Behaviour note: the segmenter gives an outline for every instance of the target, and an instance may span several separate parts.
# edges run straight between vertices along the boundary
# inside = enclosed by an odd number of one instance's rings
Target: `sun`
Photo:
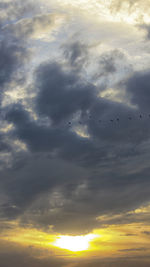
[[[89,243],[93,238],[94,240],[95,235],[93,234],[88,234],[90,235],[82,236],[59,236],[57,240],[55,241],[54,246],[64,249],[66,249],[74,252],[83,251],[87,250],[89,247]]]

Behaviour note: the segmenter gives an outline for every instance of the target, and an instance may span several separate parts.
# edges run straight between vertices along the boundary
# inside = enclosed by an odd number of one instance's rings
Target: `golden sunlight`
[[[89,242],[95,238],[96,236],[97,235],[90,234],[89,235],[83,236],[59,236],[55,243],[54,244],[55,246],[60,248],[69,250],[75,252],[87,250],[89,247]]]

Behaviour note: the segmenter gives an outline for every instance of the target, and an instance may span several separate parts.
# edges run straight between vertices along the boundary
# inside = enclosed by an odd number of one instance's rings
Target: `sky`
[[[150,149],[150,0],[26,0],[0,0],[0,144],[0,267],[49,267],[98,267],[150,267],[150,167],[149,163]]]

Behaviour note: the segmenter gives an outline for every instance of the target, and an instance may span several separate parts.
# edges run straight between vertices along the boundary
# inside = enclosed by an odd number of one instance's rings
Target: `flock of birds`
[[[149,118],[150,120],[150,115],[149,113],[146,117],[141,114],[137,117],[141,120],[145,118]],[[112,123],[116,121],[119,122],[120,120],[120,118],[118,117],[114,119],[110,119],[107,121],[110,121]],[[136,118],[134,116],[134,118],[130,116],[126,118],[129,120],[132,120]],[[68,124],[70,127],[72,125],[72,121],[69,121]],[[78,122],[81,126],[83,123],[83,122],[79,120]],[[103,120],[99,119],[98,121],[99,123],[104,122]],[[89,115],[88,119],[92,119],[92,117],[93,116]]]

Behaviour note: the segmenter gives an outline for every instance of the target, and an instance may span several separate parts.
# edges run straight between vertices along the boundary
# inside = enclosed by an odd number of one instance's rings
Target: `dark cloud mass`
[[[0,66],[0,83],[1,89],[5,84],[10,82],[14,74],[15,74],[19,67],[21,67],[22,61],[25,56],[26,53],[24,47],[19,44],[18,41],[18,39],[14,44],[10,42],[10,43],[6,40],[5,39],[0,42],[0,59],[1,57]]]
[[[81,79],[80,76],[73,72],[64,72],[60,65],[56,63],[49,63],[51,64],[46,64],[38,68],[36,73],[37,77],[36,85],[39,90],[39,93],[37,99],[37,109],[40,113],[49,117],[53,120],[54,123],[60,122],[67,119],[72,119],[72,115],[77,112],[85,113],[89,109],[93,102],[95,90],[95,88],[92,84],[88,84]]]
[[[4,119],[5,115],[4,116],[5,112],[1,106],[3,102],[4,93],[8,91],[11,84],[11,83],[15,82],[20,83],[20,84],[24,82],[23,67],[25,61],[28,57],[28,53],[26,48],[23,43],[22,40],[13,35],[6,33],[4,29],[3,28],[3,24],[7,23],[8,16],[7,11],[10,7],[9,3],[1,3],[0,7],[0,11],[4,15],[3,11],[7,10],[6,11],[6,16],[2,16],[0,20],[0,23],[2,27],[1,29],[0,42],[0,116],[0,124],[2,129],[5,123]],[[7,141],[7,138],[5,133],[1,132],[0,135],[0,149],[1,153],[11,150],[10,145]],[[2,159],[0,160],[0,166],[1,164]]]
[[[127,89],[128,91],[131,95],[131,99],[132,103],[138,106],[140,110],[141,110],[144,112],[150,113],[150,105],[149,107],[150,99],[150,72],[148,71],[145,73],[136,73],[128,80],[127,85]]]
[[[50,158],[43,159],[40,154],[40,162],[33,160],[21,169],[14,172],[15,180],[13,180],[13,184],[9,182],[6,187],[14,203],[18,208],[15,214],[22,213],[28,209],[28,205],[35,202],[35,209],[39,209],[36,205],[37,197],[44,193],[53,192],[60,185],[61,189],[62,198],[64,202],[63,206],[56,207],[56,213],[52,215],[48,207],[44,201],[44,206],[45,212],[42,211],[43,216],[32,216],[32,208],[25,217],[46,226],[51,222],[57,230],[64,232],[66,228],[68,233],[81,231],[85,232],[91,229],[100,223],[95,218],[100,214],[106,212],[121,212],[122,209],[129,210],[143,203],[149,199],[149,191],[147,186],[149,186],[149,167],[144,170],[137,170],[132,174],[130,170],[130,159],[135,165],[135,170],[137,167],[135,159],[137,154],[142,158],[142,152],[141,147],[144,142],[148,142],[150,128],[145,120],[136,119],[136,110],[121,104],[99,98],[96,94],[96,90],[95,86],[83,82],[79,75],[73,72],[65,71],[62,66],[57,63],[46,63],[37,68],[34,89],[38,93],[34,100],[33,105],[38,115],[38,120],[34,120],[31,115],[22,105],[16,104],[9,107],[6,117],[9,122],[13,123],[15,127],[11,134],[27,144],[32,153],[54,153],[53,155],[73,164],[75,169],[79,166],[88,168],[89,175],[85,170],[82,176],[74,178],[74,174],[70,172],[68,166],[63,177],[52,167]],[[78,114],[87,128],[91,138],[84,138],[73,131],[73,123],[68,127],[67,122],[78,116]],[[75,192],[85,179],[88,186],[75,197]],[[119,115],[121,119],[118,124],[117,120],[113,126],[107,118],[115,118]],[[44,125],[40,122],[46,116],[49,121]],[[99,125],[99,118],[107,122],[103,126]],[[126,171],[124,174],[123,165],[126,160]],[[133,119],[133,121],[128,120],[128,113]],[[73,188],[70,192],[70,184],[74,184]],[[145,127],[145,132],[141,131],[141,127]],[[131,84],[132,78],[126,83]],[[88,114],[92,114],[90,119]],[[9,172],[6,176],[10,176]],[[92,197],[94,193],[94,200]]]

